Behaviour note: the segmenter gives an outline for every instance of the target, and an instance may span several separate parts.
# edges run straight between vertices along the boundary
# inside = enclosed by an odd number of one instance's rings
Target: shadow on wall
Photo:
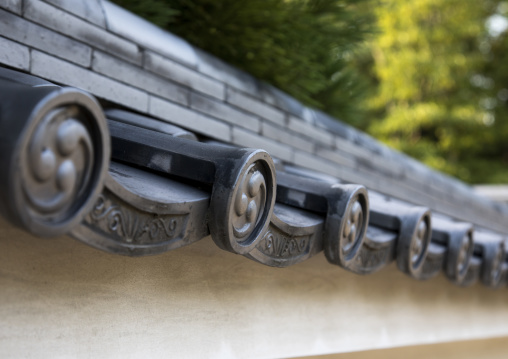
[[[467,288],[452,287],[443,276],[422,283],[405,276],[392,265],[379,273],[367,276],[356,275],[329,264],[322,254],[290,268],[278,269],[262,266],[245,258],[218,249],[208,237],[193,245],[153,257],[131,258],[113,255],[96,250],[66,237],[49,240],[35,238],[9,226],[2,220],[0,228],[0,270],[1,300],[0,315],[8,324],[0,329],[0,353],[19,353],[21,340],[24,350],[35,352],[47,349],[56,354],[82,356],[85,352],[89,355],[111,356],[147,354],[147,345],[153,345],[153,355],[160,355],[170,350],[178,356],[197,356],[202,355],[222,357],[254,356],[281,357],[339,352],[506,335],[508,331],[508,313],[505,290],[493,291],[480,285]],[[196,341],[203,342],[207,345],[195,345]]]

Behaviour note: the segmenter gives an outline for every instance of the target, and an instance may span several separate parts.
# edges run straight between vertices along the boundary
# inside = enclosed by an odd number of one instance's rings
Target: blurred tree
[[[377,19],[380,33],[372,42],[372,55],[375,65],[375,75],[379,85],[377,95],[369,100],[369,104],[377,121],[372,121],[368,129],[371,134],[431,166],[470,182],[488,182],[507,181],[508,173],[506,145],[501,136],[506,136],[507,113],[501,116],[495,114],[500,111],[495,93],[508,84],[506,76],[501,87],[495,89],[493,78],[500,76],[487,74],[487,70],[508,72],[503,64],[506,59],[490,53],[491,42],[494,47],[503,37],[494,40],[489,34],[485,22],[495,11],[497,3],[493,1],[433,0],[415,0],[409,1],[387,0],[377,7]],[[504,56],[508,55],[507,43],[505,39]]]
[[[317,107],[370,133],[383,141],[433,167],[472,183],[508,182],[508,69],[508,34],[506,28],[491,26],[507,21],[508,1],[494,0],[256,0],[239,1],[230,0],[113,0],[118,4],[183,37],[193,44],[289,93],[307,105]]]
[[[184,38],[196,46],[253,75],[287,92],[304,103],[321,109],[350,123],[358,123],[365,112],[360,104],[365,96],[364,76],[352,64],[355,50],[372,30],[374,21],[369,0],[266,0],[262,1],[214,0],[151,0],[142,2],[131,0],[113,0],[118,4],[136,13],[154,23]]]
[[[481,44],[481,48],[486,57],[486,61],[483,67],[473,78],[474,85],[486,89],[487,95],[480,100],[481,106],[489,111],[489,116],[485,118],[489,130],[485,137],[484,145],[477,155],[478,160],[470,164],[471,171],[478,173],[488,171],[489,175],[487,179],[480,178],[474,180],[493,183],[508,183],[508,66],[508,22],[508,1],[498,1],[496,5],[496,13],[488,20],[489,30],[489,35]]]

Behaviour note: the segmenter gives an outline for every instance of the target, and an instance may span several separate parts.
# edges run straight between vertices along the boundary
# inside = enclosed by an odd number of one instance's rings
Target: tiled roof
[[[414,278],[427,279],[442,271],[454,284],[467,285],[479,279],[492,288],[506,283],[505,237],[508,232],[508,206],[482,198],[463,183],[435,171],[383,145],[367,135],[315,109],[308,108],[286,94],[234,68],[107,1],[74,1],[72,7],[62,0],[27,0],[2,2],[0,6],[0,82],[0,129],[3,149],[0,162],[6,170],[0,179],[0,209],[11,222],[37,235],[51,236],[66,232],[88,244],[113,253],[136,256],[159,253],[193,243],[210,234],[218,247],[270,266],[283,267],[300,262],[323,250],[331,263],[357,273],[373,273],[395,260],[399,269]]]

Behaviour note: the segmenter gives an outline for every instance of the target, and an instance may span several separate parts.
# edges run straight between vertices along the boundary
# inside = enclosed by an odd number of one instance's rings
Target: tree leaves
[[[360,105],[363,98],[362,77],[356,68],[349,65],[353,58],[346,59],[373,29],[373,18],[367,0],[256,0],[241,1],[235,0],[152,0],[142,3],[129,0],[115,0],[117,3],[180,36],[196,46],[209,52],[229,63],[248,72],[258,78],[274,85],[308,105],[320,108],[331,114],[353,123],[366,113]],[[166,7],[167,21],[160,21],[160,14],[154,15],[161,7]]]
[[[498,166],[507,155],[500,147],[499,134],[507,135],[505,127],[502,131],[499,124],[501,117],[505,123],[508,113],[500,115],[495,99],[499,74],[488,74],[487,67],[490,62],[496,63],[489,69],[494,73],[502,63],[488,58],[493,54],[489,51],[480,51],[488,40],[488,47],[495,46],[484,24],[496,7],[493,1],[434,0],[417,0],[402,2],[395,0],[386,0],[376,9],[380,33],[370,42],[375,66],[374,75],[379,83],[377,94],[368,101],[374,118],[369,124],[369,133],[438,169],[470,182],[491,182],[499,179],[501,171],[508,178],[508,167]],[[492,166],[494,156],[498,158],[498,165]],[[493,132],[496,127],[499,133]]]
[[[486,26],[494,15],[503,17],[508,14],[508,2],[497,0],[269,0],[147,0],[142,2],[130,0],[113,0],[119,4],[178,35],[201,48],[294,96],[305,104],[319,108],[332,115],[361,128],[383,141],[436,168],[470,182],[508,181],[508,52],[508,35],[506,31],[493,35]]]

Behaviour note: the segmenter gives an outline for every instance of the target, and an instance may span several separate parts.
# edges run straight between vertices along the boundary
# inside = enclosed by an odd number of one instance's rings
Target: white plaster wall
[[[465,289],[455,287],[441,277],[423,283],[407,278],[392,265],[381,273],[364,277],[352,274],[327,263],[322,254],[300,264],[286,269],[270,268],[218,249],[209,238],[185,248],[154,257],[126,258],[101,252],[67,237],[49,240],[32,237],[0,221],[0,358],[182,358],[251,358],[304,356],[453,341],[508,336],[508,293],[506,289],[493,291],[478,285]]]
[[[305,357],[305,359],[407,359],[423,358],[442,359],[506,359],[507,355],[507,347],[508,337],[490,339],[433,344],[431,345],[423,345],[366,351],[341,354],[335,354],[319,356]]]

